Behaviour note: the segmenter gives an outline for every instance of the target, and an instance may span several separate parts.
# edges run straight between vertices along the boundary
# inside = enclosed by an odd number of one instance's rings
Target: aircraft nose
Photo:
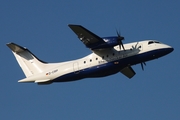
[[[159,52],[155,55],[153,56],[157,56],[156,57],[158,56],[161,57],[170,53],[174,50],[174,48],[170,46],[166,45],[165,45],[163,49],[159,50]]]
[[[173,50],[174,52],[174,48],[170,46],[166,49],[166,50],[168,54],[172,52]]]
[[[171,47],[171,51],[170,52],[174,51],[174,48]]]

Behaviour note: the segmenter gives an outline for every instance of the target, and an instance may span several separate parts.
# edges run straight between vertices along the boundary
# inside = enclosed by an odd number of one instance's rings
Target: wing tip
[[[83,27],[81,25],[75,24],[69,24],[67,25],[71,28],[72,27]]]

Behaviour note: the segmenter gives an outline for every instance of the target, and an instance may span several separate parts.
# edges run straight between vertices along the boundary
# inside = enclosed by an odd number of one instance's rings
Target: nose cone
[[[152,55],[156,58],[158,58],[166,55],[170,53],[175,49],[170,46],[166,45],[165,45],[160,49],[158,50]]]
[[[167,54],[171,53],[174,49],[174,48],[170,46],[167,48],[166,49]]]

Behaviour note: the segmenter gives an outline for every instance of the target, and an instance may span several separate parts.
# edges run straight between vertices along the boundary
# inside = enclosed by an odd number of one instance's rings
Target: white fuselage
[[[142,41],[125,44],[124,43],[125,50],[120,49],[119,45],[114,47],[115,48],[110,48],[99,50],[94,50],[92,54],[89,55],[79,59],[65,62],[50,64],[52,63],[48,63],[53,67],[50,67],[46,70],[39,74],[34,75],[27,78],[19,81],[20,82],[34,82],[38,79],[39,80],[51,80],[51,82],[62,82],[78,80],[80,79],[94,77],[101,77],[117,73],[118,72],[125,67],[144,62],[161,57],[173,51],[172,47],[154,40],[145,40],[147,41]]]

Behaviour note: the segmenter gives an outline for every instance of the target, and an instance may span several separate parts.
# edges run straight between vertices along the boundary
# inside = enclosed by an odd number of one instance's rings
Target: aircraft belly
[[[85,78],[103,77],[114,74],[120,71],[123,67],[121,67],[118,65],[114,64],[114,62],[110,63],[101,65],[88,68],[84,69],[79,71],[79,73],[73,72],[63,75],[53,80],[53,82],[66,82],[79,80]]]

